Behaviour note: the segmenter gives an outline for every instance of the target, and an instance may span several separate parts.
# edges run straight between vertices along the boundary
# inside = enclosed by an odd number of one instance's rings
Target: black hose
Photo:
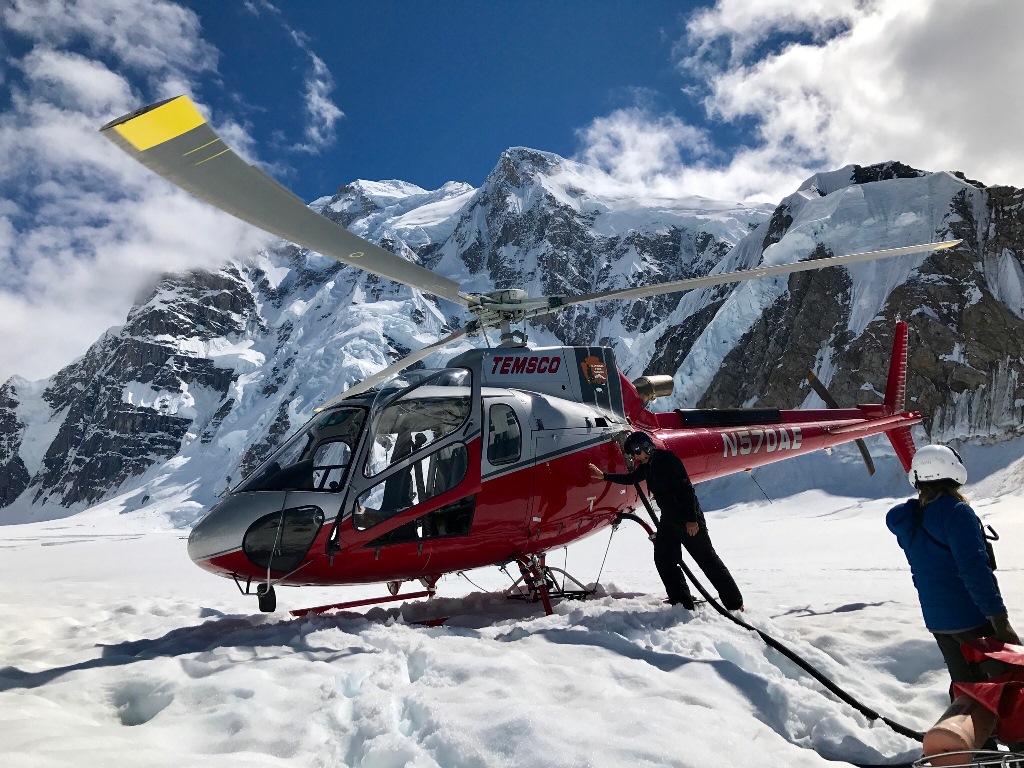
[[[861,703],[783,644],[762,631],[746,623],[728,611],[714,599],[694,575],[682,560],[680,564],[685,575],[696,587],[705,599],[721,614],[743,628],[757,633],[766,644],[779,652],[796,664],[841,700],[856,709],[872,721],[880,720],[901,735],[922,742],[924,737],[923,733],[904,726],[882,715]],[[644,493],[637,487],[640,498],[650,514],[656,520],[651,504]],[[635,516],[623,515],[635,519]]]
[[[630,513],[619,513],[616,518],[613,524],[616,525],[624,519],[632,520],[642,526],[648,534],[649,537],[653,539],[655,532],[645,520],[634,514]]]

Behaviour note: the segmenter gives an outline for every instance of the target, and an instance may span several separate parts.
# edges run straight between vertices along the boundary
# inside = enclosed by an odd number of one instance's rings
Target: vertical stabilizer
[[[908,327],[906,321],[898,321],[896,326],[884,401],[887,415],[892,415],[904,411],[907,367],[908,362],[907,351]]]
[[[886,432],[905,471],[909,472],[910,470],[913,457],[916,452],[916,447],[913,441],[909,427],[901,427]]]
[[[908,342],[908,325],[904,320],[896,323],[894,340],[887,381],[884,404],[886,415],[900,414],[904,411],[908,360],[907,348]],[[905,470],[909,471],[916,450],[909,427],[901,427],[885,432],[888,437]]]

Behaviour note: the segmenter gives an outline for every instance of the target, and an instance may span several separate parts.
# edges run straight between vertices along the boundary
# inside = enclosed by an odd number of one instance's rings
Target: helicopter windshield
[[[318,414],[280,448],[237,488],[236,492],[296,490],[311,490],[334,491],[341,490],[350,464],[353,449],[356,445],[366,417],[366,409],[359,407],[340,407]]]

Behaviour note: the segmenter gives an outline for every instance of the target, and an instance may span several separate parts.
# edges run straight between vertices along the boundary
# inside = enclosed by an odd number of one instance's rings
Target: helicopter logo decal
[[[600,387],[608,383],[608,374],[607,367],[602,359],[592,355],[584,359],[581,363],[581,367],[586,381],[595,387]]]
[[[555,373],[559,370],[562,360],[561,356],[494,356],[490,374],[510,375]]]

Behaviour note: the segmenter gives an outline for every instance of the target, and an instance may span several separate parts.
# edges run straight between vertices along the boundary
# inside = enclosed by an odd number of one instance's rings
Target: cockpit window
[[[455,432],[466,422],[471,410],[471,376],[467,369],[448,369],[400,392],[384,405],[376,422],[376,429],[364,469],[365,477],[373,477],[410,455]]]
[[[339,440],[320,444],[316,449],[313,459],[313,470],[314,488],[318,490],[338,490],[350,461],[352,452],[348,443]]]
[[[508,405],[501,403],[490,406],[489,412],[489,423],[487,445],[487,459],[493,465],[515,462],[520,458],[521,450],[521,431],[519,422],[513,409]]]
[[[280,448],[237,488],[236,492],[294,490],[341,490],[353,449],[357,444],[366,416],[366,409],[357,407],[342,407],[318,414]]]
[[[353,518],[354,527],[359,530],[364,530],[454,488],[465,478],[468,466],[468,453],[465,445],[460,442],[444,446],[390,475],[385,479],[359,496]]]

